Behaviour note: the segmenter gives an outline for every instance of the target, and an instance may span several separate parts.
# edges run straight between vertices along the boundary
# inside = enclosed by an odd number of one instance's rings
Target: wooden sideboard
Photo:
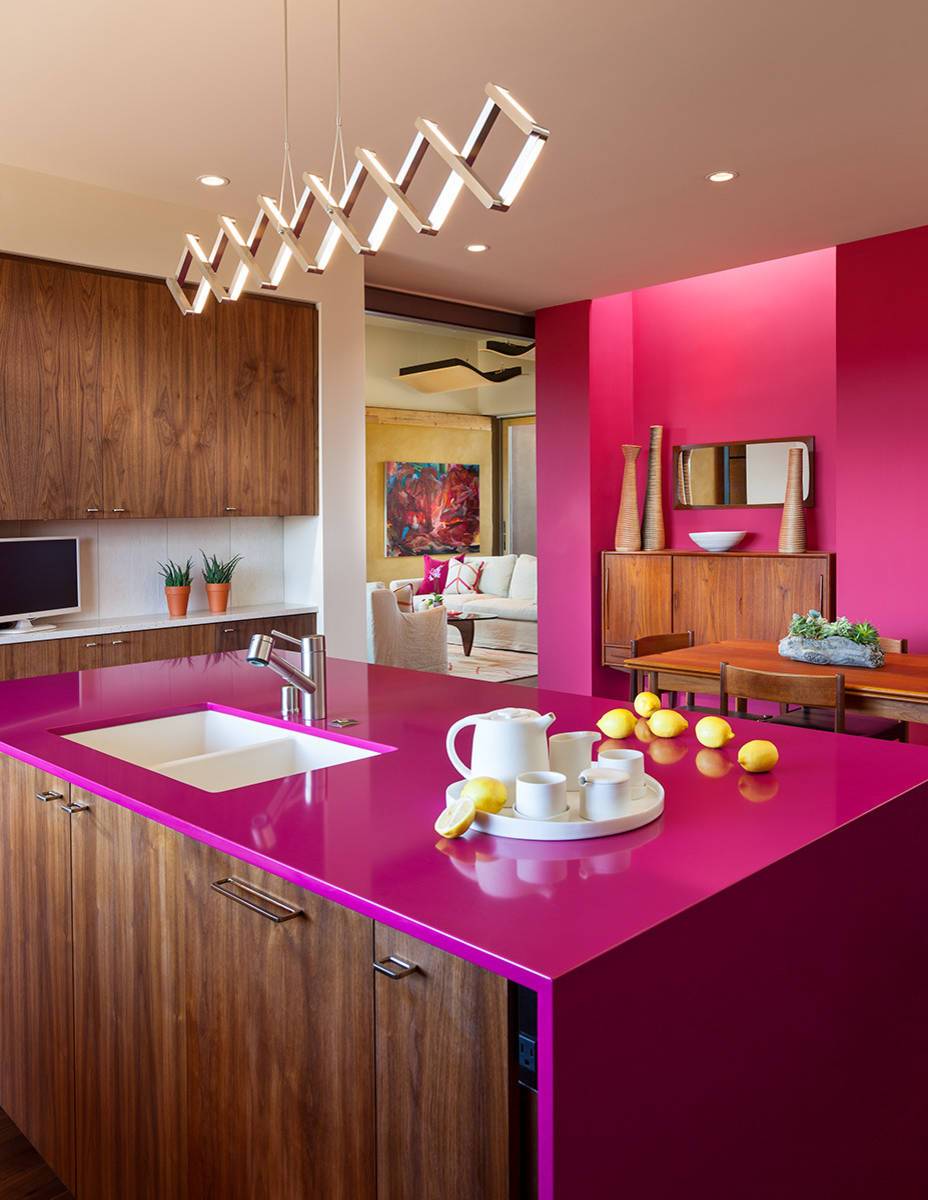
[[[270,633],[273,628],[294,637],[306,636],[316,631],[315,613],[291,614],[255,619],[236,619],[232,616],[222,622],[159,627],[94,635],[87,635],[0,644],[0,680],[175,658],[245,649],[254,633]]]
[[[0,520],[192,517],[251,515],[314,515],[317,511],[316,308],[300,303],[245,297],[235,305],[212,306],[200,316],[182,316],[163,282],[0,255]]]
[[[792,555],[758,552],[728,552],[721,554],[672,550],[637,552],[604,552],[602,556],[602,664],[621,668],[635,638],[664,632],[693,630],[696,643],[733,639],[772,641],[784,636],[792,613],[816,608],[833,619],[835,602],[835,555],[821,551]]]

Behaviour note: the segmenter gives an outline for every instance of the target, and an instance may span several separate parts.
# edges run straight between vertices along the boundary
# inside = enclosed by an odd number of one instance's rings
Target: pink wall
[[[810,548],[832,549],[834,544],[835,464],[835,251],[831,249],[644,289],[634,293],[634,440],[646,455],[649,425],[664,425],[664,509],[668,546],[691,548],[687,533],[704,529],[749,529],[742,548],[777,549],[780,509],[673,510],[672,446],[676,444],[791,436],[815,435],[816,506],[806,512]],[[645,469],[639,477],[643,494]]]
[[[853,617],[870,619],[886,636],[908,636],[911,651],[928,652],[928,535],[926,529],[928,462],[928,226],[837,248],[838,504],[837,508],[838,608]]]

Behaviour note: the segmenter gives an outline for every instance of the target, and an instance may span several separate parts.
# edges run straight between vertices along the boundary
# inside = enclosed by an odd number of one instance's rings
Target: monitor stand
[[[11,631],[17,633],[31,633],[52,630],[58,627],[54,624],[50,623],[33,624],[32,619],[27,619],[17,620],[13,625]]]

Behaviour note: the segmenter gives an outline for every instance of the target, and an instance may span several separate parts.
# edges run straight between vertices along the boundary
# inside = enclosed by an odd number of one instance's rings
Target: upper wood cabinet
[[[217,318],[217,386],[224,471],[224,511],[242,515],[275,514],[296,515],[316,512],[316,310],[312,307],[244,297],[236,303],[222,306]]]
[[[0,256],[0,520],[249,515],[311,515],[317,511],[316,312],[313,306],[246,296],[233,305],[210,305],[202,315],[184,317],[162,282],[88,271],[40,261]]]
[[[0,519],[77,519],[97,512],[103,505],[99,418],[102,277],[97,274],[35,261],[0,257]]]
[[[183,318],[166,288],[160,283],[112,277],[101,278],[102,314],[101,399],[104,493],[107,516],[212,516],[220,514],[220,461],[214,376],[216,359],[216,305],[196,317]]]

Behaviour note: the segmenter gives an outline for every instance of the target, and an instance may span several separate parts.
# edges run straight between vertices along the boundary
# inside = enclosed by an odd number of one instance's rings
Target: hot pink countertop
[[[329,713],[359,718],[347,736],[395,747],[395,751],[335,768],[222,793],[207,793],[67,741],[59,732],[210,706],[278,720],[280,682],[274,674],[248,667],[241,654],[225,654],[0,683],[0,749],[309,889],[532,987],[550,981],[928,780],[928,749],[786,728],[769,730],[735,720],[736,742],[771,733],[781,752],[780,765],[768,776],[746,776],[735,763],[735,751],[703,752],[690,731],[678,739],[645,746],[650,771],[666,787],[666,812],[656,823],[630,834],[583,842],[539,844],[498,839],[472,832],[456,842],[444,842],[431,829],[455,773],[444,754],[444,732],[459,716],[512,704],[558,713],[551,732],[590,728],[612,702],[557,692],[451,679],[339,660],[329,661]]]

